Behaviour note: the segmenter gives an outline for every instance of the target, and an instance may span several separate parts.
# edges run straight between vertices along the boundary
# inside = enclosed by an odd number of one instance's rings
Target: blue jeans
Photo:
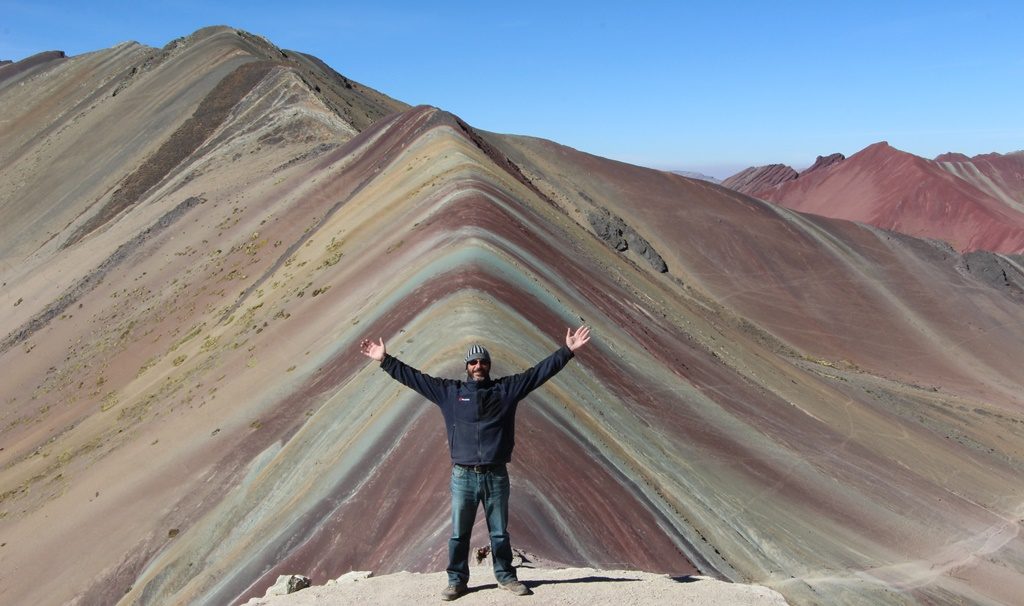
[[[478,506],[482,501],[488,527],[495,578],[502,584],[516,580],[516,572],[512,565],[512,553],[508,531],[508,504],[510,489],[509,476],[505,465],[497,465],[481,473],[453,465],[451,477],[452,513],[452,535],[448,547],[449,561],[447,571],[450,584],[467,583],[469,578],[469,558],[471,533],[475,520]]]

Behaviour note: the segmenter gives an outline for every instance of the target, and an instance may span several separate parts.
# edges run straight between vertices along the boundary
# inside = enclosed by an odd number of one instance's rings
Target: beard
[[[489,372],[485,371],[478,371],[474,373],[467,370],[466,374],[468,381],[484,381],[490,379]],[[480,376],[474,376],[478,374]]]

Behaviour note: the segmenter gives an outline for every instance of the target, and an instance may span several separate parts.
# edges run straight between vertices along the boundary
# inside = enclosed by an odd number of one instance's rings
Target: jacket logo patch
[[[459,400],[460,401],[465,402],[469,402],[472,400],[469,398],[460,397]]]

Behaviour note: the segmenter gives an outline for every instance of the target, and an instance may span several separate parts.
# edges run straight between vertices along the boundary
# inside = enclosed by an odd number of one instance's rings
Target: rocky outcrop
[[[1020,299],[1024,297],[1024,255],[1002,255],[985,251],[973,251],[963,255],[961,266],[963,270],[975,278],[1012,297]]]
[[[291,594],[310,587],[311,583],[310,579],[303,575],[281,575],[273,586],[267,590],[265,597]]]
[[[845,160],[845,156],[840,153],[834,153],[827,156],[817,156],[816,161],[809,167],[800,173],[800,177],[815,171],[827,168]]]
[[[588,211],[588,219],[597,236],[621,253],[630,250],[646,261],[652,268],[661,273],[665,273],[669,270],[664,260],[647,240],[640,235],[621,218],[611,212],[606,208],[602,207],[597,211]]]

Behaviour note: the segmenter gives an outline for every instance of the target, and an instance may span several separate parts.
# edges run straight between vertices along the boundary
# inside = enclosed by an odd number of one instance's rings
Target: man
[[[581,347],[589,341],[589,327],[582,326],[574,331],[567,329],[564,346],[532,368],[519,374],[492,380],[490,376],[490,354],[481,345],[472,345],[465,357],[466,381],[439,379],[423,373],[388,354],[382,338],[376,343],[364,339],[359,346],[363,354],[377,361],[389,375],[439,406],[445,422],[452,463],[451,482],[453,535],[449,541],[448,586],[442,593],[442,600],[453,600],[468,592],[470,537],[478,506],[482,501],[489,532],[495,577],[501,587],[520,596],[531,592],[518,578],[512,564],[512,552],[507,528],[510,485],[506,465],[511,459],[514,442],[515,413],[520,400],[561,370]]]

